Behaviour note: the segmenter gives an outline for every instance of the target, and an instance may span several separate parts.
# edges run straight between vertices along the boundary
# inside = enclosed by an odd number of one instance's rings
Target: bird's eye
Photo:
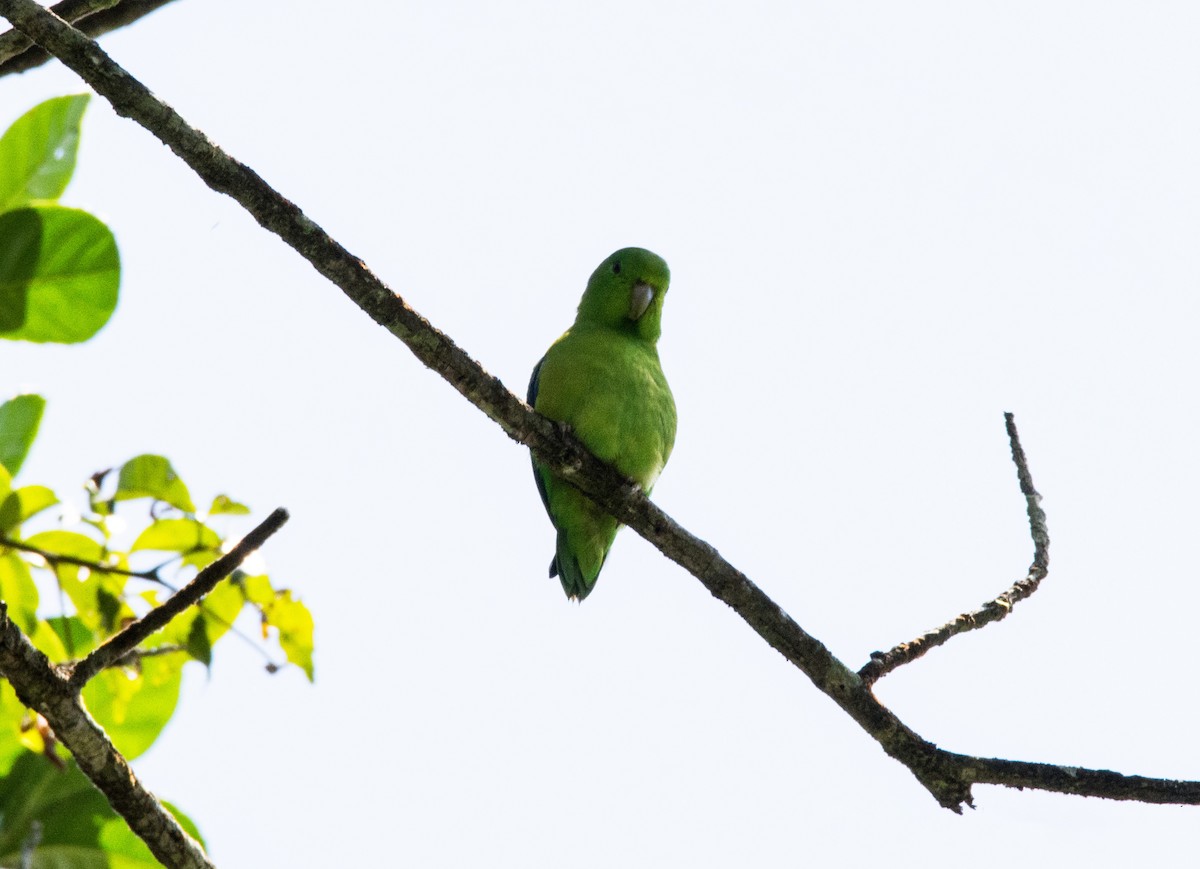
[[[621,274],[621,265],[619,260],[613,263],[612,268],[612,272],[615,274]]]

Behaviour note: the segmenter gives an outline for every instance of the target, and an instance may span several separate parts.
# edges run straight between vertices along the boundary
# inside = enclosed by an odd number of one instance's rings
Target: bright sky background
[[[1192,669],[1199,598],[1200,371],[1200,8],[1191,3],[326,3],[181,0],[102,43],[115,58],[222,146],[262,174],[519,394],[543,349],[568,326],[588,274],[611,250],[636,243],[664,255],[674,270],[660,350],[679,405],[680,437],[654,499],[748,574],[849,665],[978,605],[1023,575],[1033,552],[1001,417],[1014,411],[1050,521],[1052,570],[1041,591],[1003,623],[957,641],[881,682],[877,694],[924,737],[959,752],[1200,779]],[[230,201],[211,192],[157,141],[95,99],[86,116],[78,173],[64,201],[99,213],[116,231],[124,263],[121,307],[101,336],[83,347],[0,346],[4,392],[34,388],[50,400],[40,440],[21,478],[71,492],[93,471],[149,450],[169,455],[200,501],[224,490],[265,514],[283,504],[294,519],[265,551],[274,578],[299,593],[317,616],[317,685],[294,670],[271,678],[236,640],[223,643],[211,677],[190,671],[177,719],[137,768],[149,787],[193,815],[221,868],[383,865],[426,867],[905,866],[966,858],[974,865],[1174,865],[1196,849],[1197,811],[977,787],[977,811],[955,817],[701,585],[629,531],[621,534],[594,595],[576,607],[545,574],[554,537],[532,483],[527,454]],[[73,74],[49,67],[0,82],[0,127],[43,98],[82,89]]]

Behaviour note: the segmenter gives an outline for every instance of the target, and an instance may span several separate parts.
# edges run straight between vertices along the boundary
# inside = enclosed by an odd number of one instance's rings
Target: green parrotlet
[[[673,397],[661,368],[656,345],[660,335],[663,305],[669,282],[669,269],[664,259],[642,248],[627,248],[614,252],[591,274],[572,327],[552,345],[534,369],[528,391],[528,403],[546,417],[566,424],[591,452],[639,484],[648,495],[670,456],[675,437],[677,418]],[[592,591],[620,525],[578,490],[533,460],[536,484],[558,537],[549,575],[558,576],[569,599],[583,600]]]

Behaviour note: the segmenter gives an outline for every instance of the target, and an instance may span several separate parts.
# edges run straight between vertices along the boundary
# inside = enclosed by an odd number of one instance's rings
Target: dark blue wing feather
[[[531,454],[533,473],[538,491],[548,515],[553,523],[553,516],[550,512],[549,500],[544,481],[536,460]],[[545,357],[537,363],[532,373],[527,393],[527,402],[531,407],[535,407],[538,393],[540,373]],[[550,563],[549,577],[559,576],[557,553]]]

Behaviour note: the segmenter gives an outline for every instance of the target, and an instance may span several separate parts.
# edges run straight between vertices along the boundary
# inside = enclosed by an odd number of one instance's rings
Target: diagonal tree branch
[[[76,25],[84,33],[96,37],[128,25],[173,0],[63,0],[50,8],[61,18]],[[21,32],[14,30],[0,35],[0,76],[28,71],[47,62],[53,55],[36,45]]]
[[[55,735],[71,752],[79,766],[159,860],[176,869],[213,869],[202,848],[179,824],[172,814],[143,786],[125,760],[84,707],[78,692],[55,672],[44,655],[38,651],[8,617],[6,605],[0,601],[0,672],[10,681],[22,703],[41,714],[53,729]]]
[[[110,59],[98,45],[31,0],[0,0],[0,14],[56,55],[112,103],[118,113],[134,119],[152,131],[213,188],[236,199],[265,227],[286,241],[375,320],[403,341],[424,364],[433,369],[519,442],[531,448],[546,465],[593,497],[598,503],[700,579],[712,594],[733,607],[768,643],[781,652],[876,739],[886,751],[907,765],[943,805],[956,807],[969,800],[969,790],[937,756],[935,748],[912,732],[870,694],[856,675],[706,543],[688,533],[644,497],[639,488],[591,455],[575,438],[563,435],[557,426],[530,409],[441,332],[432,327],[358,260],[249,168],[230,157]]]
[[[938,628],[928,631],[910,642],[901,644],[886,652],[871,653],[871,660],[859,670],[858,674],[868,686],[897,668],[915,660],[959,634],[978,629],[1006,617],[1017,603],[1033,594],[1048,573],[1049,557],[1049,538],[1044,511],[1040,507],[1041,497],[1034,488],[1026,457],[1019,438],[1012,413],[1005,413],[1006,430],[1009,436],[1013,460],[1017,467],[1019,484],[1026,501],[1031,533],[1034,543],[1034,557],[1026,576],[995,598],[986,602],[974,611],[962,614]]]
[[[906,765],[940,804],[957,812],[970,803],[973,783],[990,783],[1110,797],[1155,802],[1172,801],[1200,803],[1200,784],[1122,776],[1101,771],[1074,770],[1090,787],[1067,790],[1060,781],[1063,767],[982,759],[946,752],[921,738],[875,698],[866,682],[842,663],[711,546],[687,532],[645,498],[640,489],[586,451],[579,442],[533,411],[478,365],[447,336],[430,325],[352,255],[250,169],[227,155],[120,67],[94,43],[31,0],[0,0],[0,14],[50,51],[110,101],[118,113],[134,119],[171,148],[213,189],[233,197],[262,225],[282,238],[378,323],[404,342],[421,362],[438,373],[515,440],[531,449],[542,463],[589,495],[594,501],[697,577],[714,596],[728,604],[765,640],[789,660],[895,758]],[[1110,788],[1096,785],[1107,775],[1117,776]]]
[[[197,603],[288,520],[287,511],[278,508],[227,553],[199,572],[195,578],[164,603],[119,632],[79,662],[54,668],[7,616],[7,606],[0,600],[0,674],[12,684],[20,701],[46,719],[57,739],[71,751],[81,769],[164,864],[176,868],[212,867],[203,851],[153,795],[140,784],[124,758],[84,708],[79,693],[87,681],[103,669],[126,661],[136,653],[136,646],[190,606]]]
[[[288,511],[278,508],[227,553],[201,570],[191,581],[162,604],[128,625],[70,668],[67,680],[77,692],[93,677],[102,670],[125,657],[150,635],[166,626],[170,621],[189,607],[197,603],[231,573],[254,551],[261,547],[288,519]]]

